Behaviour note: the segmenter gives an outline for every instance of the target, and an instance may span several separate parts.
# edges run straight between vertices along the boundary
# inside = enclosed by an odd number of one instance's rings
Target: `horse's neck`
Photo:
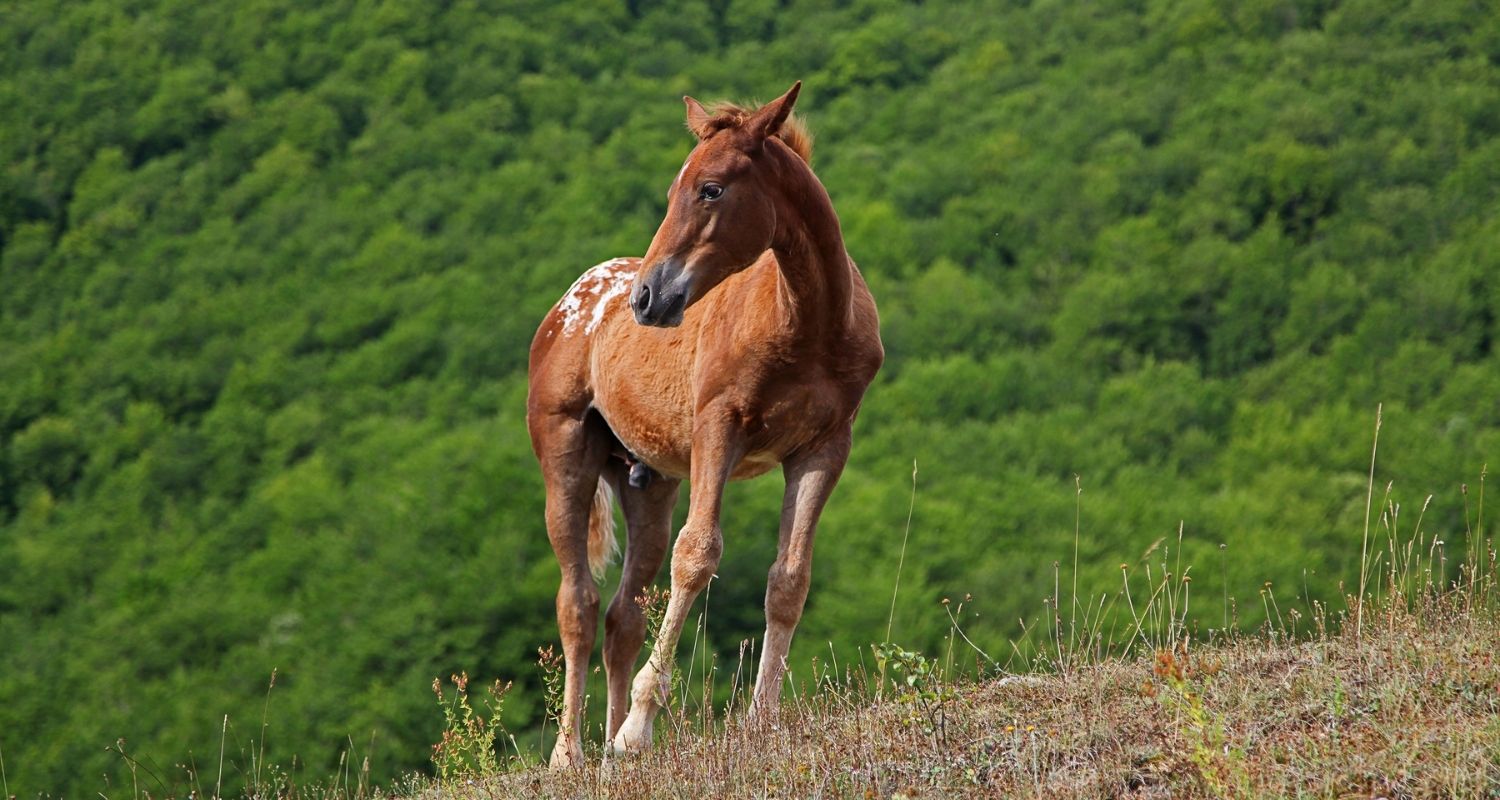
[[[835,334],[848,322],[853,287],[852,268],[845,249],[838,219],[822,185],[798,159],[787,180],[797,182],[786,195],[802,200],[799,204],[777,209],[781,224],[772,249],[778,262],[779,276],[777,296],[783,321],[797,331],[813,335]]]

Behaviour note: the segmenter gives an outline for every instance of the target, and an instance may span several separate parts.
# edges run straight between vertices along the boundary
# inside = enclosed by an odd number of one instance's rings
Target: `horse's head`
[[[711,112],[691,97],[685,97],[688,127],[700,140],[669,189],[667,213],[652,241],[631,293],[631,303],[637,323],[667,327],[680,325],[685,310],[729,276],[751,265],[773,242],[777,224],[776,201],[777,159],[768,156],[768,140],[778,136],[806,160],[808,141],[800,128],[786,125],[800,88],[800,81],[779,98],[754,111],[725,105]]]

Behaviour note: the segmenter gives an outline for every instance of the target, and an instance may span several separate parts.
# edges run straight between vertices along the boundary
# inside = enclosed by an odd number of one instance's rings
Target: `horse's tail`
[[[615,522],[613,510],[614,494],[608,482],[602,476],[598,481],[589,520],[589,530],[587,547],[589,568],[596,581],[602,582],[606,568],[615,560],[619,553],[619,547],[615,532]]]

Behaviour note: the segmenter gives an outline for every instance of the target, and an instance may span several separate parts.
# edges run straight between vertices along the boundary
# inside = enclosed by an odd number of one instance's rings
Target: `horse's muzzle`
[[[639,324],[660,327],[674,327],[681,324],[687,303],[687,292],[683,286],[685,275],[682,269],[669,261],[649,272],[636,288],[631,298],[631,304],[635,319]]]

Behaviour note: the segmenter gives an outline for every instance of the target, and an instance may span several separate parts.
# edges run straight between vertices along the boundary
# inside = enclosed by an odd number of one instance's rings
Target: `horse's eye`
[[[722,186],[714,183],[707,183],[700,188],[699,199],[709,201],[715,200],[722,196],[724,189]]]

